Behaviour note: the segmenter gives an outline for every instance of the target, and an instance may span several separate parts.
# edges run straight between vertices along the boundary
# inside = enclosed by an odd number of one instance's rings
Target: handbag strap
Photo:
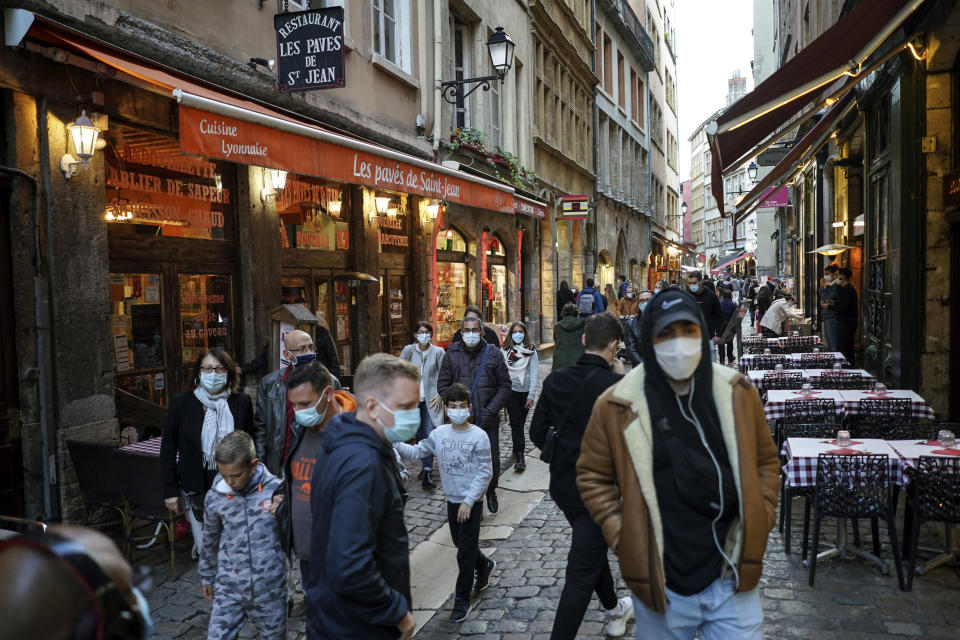
[[[561,424],[565,423],[571,412],[578,402],[581,396],[586,389],[589,382],[595,374],[599,372],[600,369],[595,369],[590,372],[584,380],[583,384],[565,413],[559,422],[556,423],[555,428],[559,434]]]

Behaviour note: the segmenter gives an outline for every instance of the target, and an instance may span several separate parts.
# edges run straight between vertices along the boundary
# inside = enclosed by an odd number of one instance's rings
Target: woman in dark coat
[[[582,338],[586,319],[579,318],[579,313],[575,303],[571,302],[566,304],[561,310],[562,320],[554,325],[554,338],[555,346],[552,360],[551,371],[575,363],[583,355],[584,349]]]
[[[253,435],[254,427],[251,397],[238,392],[238,380],[234,360],[225,350],[214,348],[198,356],[194,367],[193,390],[175,395],[168,409],[161,447],[162,479],[166,507],[179,514],[182,499],[193,534],[196,549],[200,549],[202,538],[202,520],[204,499],[218,470],[213,455],[217,444],[228,433],[235,430],[243,430]]]
[[[571,290],[567,281],[562,281],[556,295],[556,302],[557,320],[563,320],[562,311],[563,307],[568,303],[576,304],[576,296],[572,290]]]

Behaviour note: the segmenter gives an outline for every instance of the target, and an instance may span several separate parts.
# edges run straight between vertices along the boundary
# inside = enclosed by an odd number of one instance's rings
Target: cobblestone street
[[[442,640],[461,637],[496,640],[548,639],[562,585],[571,530],[544,487],[533,487],[540,461],[532,459],[526,481],[505,464],[501,484],[501,512],[494,518],[484,515],[489,535],[482,535],[482,545],[498,563],[489,588],[477,600],[467,620],[457,626],[447,622],[452,604],[452,586],[438,608],[425,609],[418,596],[426,585],[416,584],[418,547],[445,538],[446,514],[442,491],[423,492],[417,479],[419,464],[407,465],[412,475],[407,483],[410,497],[406,510],[414,577],[414,606],[422,626],[415,637],[424,640]],[[760,587],[765,616],[765,633],[767,638],[876,639],[916,636],[927,638],[956,638],[960,619],[960,568],[945,565],[915,579],[912,593],[899,592],[891,563],[889,576],[859,559],[832,559],[818,563],[816,587],[807,587],[808,570],[800,562],[803,502],[794,503],[793,554],[784,554],[782,537],[775,529],[770,536]],[[178,542],[178,580],[171,581],[163,548],[143,552],[142,561],[154,565],[155,587],[149,595],[158,640],[205,637],[210,605],[202,598],[195,562],[190,561],[186,539]],[[579,638],[600,638],[604,618],[595,598],[580,629]],[[942,547],[942,526],[930,524],[921,529],[922,544]],[[289,638],[305,638],[303,614],[291,617]],[[821,550],[832,543],[837,531],[831,518],[824,523]],[[448,557],[431,557],[432,565],[444,564],[456,567],[452,548],[443,548]],[[509,426],[501,427],[501,452],[504,458],[510,449]],[[613,554],[611,558],[619,595],[627,595]],[[504,494],[515,492],[524,505],[507,508]],[[884,559],[891,560],[885,526],[880,527]],[[507,524],[511,509],[524,514],[515,525]],[[902,541],[902,499],[898,514],[898,537]],[[541,364],[541,379],[549,373],[549,360]],[[241,637],[257,637],[249,624]],[[864,547],[869,545],[869,527],[864,527]],[[627,637],[635,634],[631,623]],[[420,548],[433,554],[433,547]],[[300,605],[301,593],[294,598]]]

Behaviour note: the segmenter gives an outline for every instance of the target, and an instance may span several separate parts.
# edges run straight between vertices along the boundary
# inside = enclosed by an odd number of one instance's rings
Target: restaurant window
[[[289,174],[282,192],[277,199],[277,209],[281,224],[281,247],[321,251],[349,251],[349,226],[342,212],[342,187],[308,177]]]
[[[373,14],[373,45],[374,53],[380,56],[406,72],[410,72],[409,39],[409,17],[408,6],[409,0],[372,0]]]
[[[406,294],[407,288],[407,279],[405,273],[395,270],[389,270],[380,278],[380,304],[384,314],[383,323],[385,331],[382,337],[381,351],[399,356],[405,346],[412,342],[411,327],[411,321],[409,317],[409,301]]]
[[[437,294],[437,315],[436,340],[438,344],[449,343],[459,326],[469,301],[468,293],[469,289],[467,261],[467,243],[463,236],[451,227],[438,233],[436,250]]]
[[[141,398],[162,406],[166,404],[166,389],[161,288],[161,275],[157,273],[111,273],[109,286],[110,296],[111,331],[118,388]]]
[[[486,310],[485,316],[488,321],[503,324],[508,323],[507,308],[507,274],[505,249],[501,240],[495,235],[488,240],[487,255],[488,272],[487,274],[489,290],[484,297],[483,303]]]
[[[455,80],[462,80],[470,76],[470,50],[469,27],[454,17],[453,22],[453,47],[452,72]],[[453,106],[454,112],[453,122],[455,128],[464,128],[470,126],[470,117],[467,99],[459,95],[457,101]]]
[[[302,276],[283,276],[281,279],[281,304],[307,303],[306,292],[306,278]]]
[[[352,375],[353,369],[351,309],[351,290],[349,284],[342,280],[333,280],[321,279],[316,281],[317,293],[317,315],[322,314],[336,345],[342,375]]]
[[[221,348],[233,355],[233,339],[234,325],[232,313],[231,286],[231,276],[219,275],[207,275],[179,274],[179,322],[181,346],[181,362],[185,370],[184,381],[189,384],[193,364],[200,353],[211,348]]]
[[[135,226],[160,236],[221,240],[232,239],[232,211],[234,194],[224,182],[225,164],[182,154],[177,140],[118,125],[112,125],[104,135],[107,145],[105,149],[106,205],[104,217],[111,224]]]

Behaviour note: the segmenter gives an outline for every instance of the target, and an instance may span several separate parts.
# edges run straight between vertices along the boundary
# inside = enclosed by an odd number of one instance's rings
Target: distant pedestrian
[[[472,422],[482,428],[489,437],[492,454],[493,476],[486,492],[488,509],[495,514],[499,508],[496,493],[500,471],[500,454],[499,439],[500,411],[506,406],[511,393],[512,383],[506,363],[498,343],[488,344],[482,339],[479,318],[465,317],[461,325],[463,342],[450,344],[443,360],[438,378],[438,391],[442,396],[453,383],[463,383],[470,391],[470,403],[474,412]]]
[[[749,310],[750,302],[744,301],[739,304],[735,313],[732,314],[721,337],[721,344],[727,344],[732,348],[734,339],[736,339],[737,347],[736,357],[732,361],[733,365],[737,363],[740,357],[744,356],[744,349],[742,335],[742,330],[743,320],[746,316]]]
[[[700,272],[689,272],[687,276],[688,290],[696,300],[705,319],[708,333],[708,341],[715,345],[719,344],[721,335],[724,327],[722,320],[722,310],[716,294],[705,287],[705,283]],[[713,347],[711,347],[711,354],[716,355]]]
[[[736,315],[737,307],[736,303],[732,299],[732,293],[729,289],[725,288],[722,290],[720,302],[722,316],[721,327],[721,338],[718,346],[719,364],[735,364],[733,340],[723,341],[723,335],[732,317]]]
[[[584,503],[618,557],[622,575],[633,593],[637,640],[669,638],[693,639],[699,631],[703,638],[762,639],[763,614],[758,589],[769,532],[775,524],[780,471],[778,458],[757,390],[736,371],[710,362],[708,332],[695,300],[685,292],[669,291],[655,297],[642,317],[644,362],[603,394],[595,404],[582,441],[577,467],[577,484]]]
[[[234,431],[224,437],[216,447],[215,456],[218,472],[212,487],[205,498],[204,521],[204,535],[198,570],[204,596],[213,603],[207,634],[208,640],[232,640],[237,638],[247,619],[255,625],[261,640],[287,640],[287,594],[286,561],[277,521],[270,511],[271,499],[280,482],[257,458],[253,438],[243,431]]]
[[[617,284],[616,288],[617,296],[618,300],[622,298],[627,292],[627,288],[630,284],[627,279],[626,275],[621,274],[617,276]]]
[[[618,601],[607,557],[607,546],[601,528],[591,518],[584,505],[577,487],[575,466],[580,454],[580,443],[595,402],[606,389],[621,379],[624,372],[623,364],[614,359],[622,333],[620,321],[611,313],[600,313],[587,319],[584,334],[585,353],[575,364],[553,372],[546,379],[531,422],[530,436],[535,445],[542,450],[547,444],[551,428],[556,430],[557,438],[550,466],[550,495],[563,512],[572,529],[572,538],[568,557],[564,584],[554,619],[551,640],[572,639],[578,637],[578,629],[595,591],[606,614],[605,634],[612,637],[622,636],[633,613],[633,605],[629,596]]]
[[[526,469],[525,460],[525,451],[526,445],[524,431],[527,414],[533,403],[539,380],[539,359],[536,347],[530,339],[524,324],[520,322],[514,322],[510,327],[502,349],[511,381],[511,394],[506,404],[511,430],[515,471],[522,472]]]
[[[420,383],[421,407],[428,412],[431,420],[422,426],[419,436],[423,438],[427,437],[434,426],[443,423],[443,407],[442,400],[437,390],[439,371],[445,352],[442,348],[432,343],[433,335],[433,326],[428,322],[419,320],[414,329],[414,343],[405,346],[399,358],[412,362],[420,369],[421,375]],[[429,490],[435,488],[432,474],[434,461],[432,456],[423,458],[422,469],[420,476],[422,489]]]
[[[843,354],[848,363],[853,367],[855,358],[854,345],[854,339],[857,329],[859,320],[858,297],[856,289],[851,282],[853,271],[848,267],[841,267],[838,272],[840,276],[840,282],[836,296],[836,302],[832,307],[834,315],[835,325],[834,333],[836,343],[833,347]]]
[[[569,303],[576,304],[576,295],[569,285],[567,281],[562,281],[556,295],[556,308],[557,320],[562,320],[562,310],[565,305]]]
[[[794,301],[793,295],[788,292],[781,294],[777,294],[778,296],[770,306],[762,317],[760,322],[763,336],[768,338],[779,337],[785,335],[785,322],[790,317],[789,309]]]
[[[610,309],[615,310],[617,307],[618,297],[613,285],[608,283],[606,284],[604,289],[605,309]]]
[[[569,303],[562,309],[562,320],[554,325],[554,348],[551,369],[556,370],[565,366],[575,363],[583,353],[582,337],[585,323],[585,319],[579,316],[578,309],[574,304]]]
[[[324,429],[311,489],[312,534],[310,575],[307,585],[307,638],[313,640],[324,638],[410,639],[416,624],[411,612],[410,575],[408,537],[403,515],[403,497],[405,492],[392,444],[411,440],[419,429],[419,372],[415,365],[388,354],[375,354],[365,358],[355,370],[354,387],[357,403],[356,413],[341,413]]]
[[[452,539],[457,549],[458,576],[456,582],[454,603],[449,622],[461,623],[472,609],[471,596],[476,575],[476,592],[483,592],[489,585],[489,578],[497,563],[483,554],[479,547],[479,536],[482,517],[482,498],[493,473],[489,438],[482,428],[468,422],[472,409],[470,403],[470,391],[465,385],[454,383],[446,389],[444,400],[449,421],[433,430],[429,436],[415,445],[399,443],[395,447],[404,458],[417,459],[428,455],[437,457],[441,479],[447,502],[447,515]]]
[[[616,307],[616,314],[618,317],[631,316],[635,316],[639,308],[639,301],[637,298],[636,289],[632,286],[627,286],[625,294],[619,301]]]
[[[595,313],[599,313],[605,310],[605,300],[603,294],[594,288],[594,279],[587,279],[585,287],[581,290],[577,296],[577,305],[580,317],[584,318]]]
[[[835,313],[835,306],[842,278],[839,273],[840,268],[836,263],[825,266],[819,292],[820,296],[823,341],[827,350],[836,350],[836,339],[835,330],[836,326]]]
[[[628,359],[633,366],[639,365],[642,361],[640,345],[641,338],[640,331],[640,324],[642,315],[647,306],[653,298],[654,293],[648,289],[639,293],[638,307],[636,313],[627,320],[624,324],[624,341]]]

